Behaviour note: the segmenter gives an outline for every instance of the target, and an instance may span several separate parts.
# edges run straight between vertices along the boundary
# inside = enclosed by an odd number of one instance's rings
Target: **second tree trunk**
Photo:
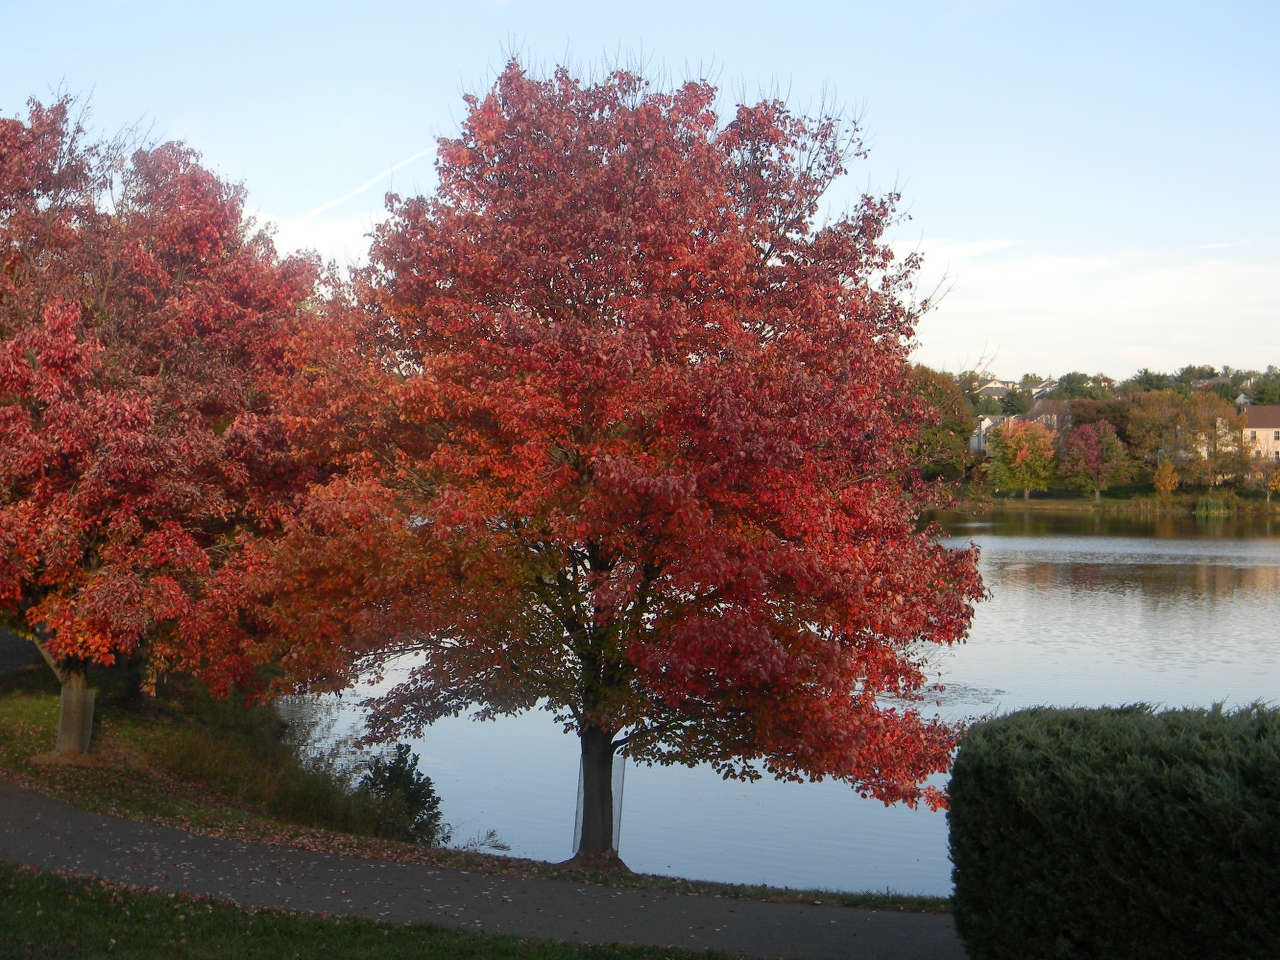
[[[613,827],[614,801],[612,788],[614,748],[611,734],[598,727],[586,727],[580,734],[583,779],[582,818],[581,836],[576,856],[616,855],[613,845]]]

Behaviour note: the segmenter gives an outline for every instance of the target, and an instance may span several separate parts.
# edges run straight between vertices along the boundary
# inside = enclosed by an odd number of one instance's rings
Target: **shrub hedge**
[[[1193,709],[1159,712],[1142,705],[1117,709],[1028,709],[974,725],[962,742],[951,777],[949,821],[956,925],[972,960],[1075,960],[1280,957],[1280,711],[1255,705],[1232,712]]]

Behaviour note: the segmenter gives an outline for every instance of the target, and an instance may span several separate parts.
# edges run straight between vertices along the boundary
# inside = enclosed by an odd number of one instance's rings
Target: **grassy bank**
[[[1257,491],[1214,490],[1194,490],[1159,496],[1145,488],[1120,487],[1107,492],[1097,501],[1074,490],[1060,489],[1033,492],[1029,499],[1024,500],[1020,491],[1008,496],[1002,495],[993,496],[981,487],[966,487],[961,491],[959,499],[950,509],[958,512],[979,513],[995,510],[1037,510],[1087,514],[1106,513],[1146,516],[1170,516],[1192,517],[1203,511],[1207,501],[1214,501],[1213,511],[1221,515],[1254,519],[1280,518],[1280,498],[1273,497],[1273,503],[1267,504],[1264,494]]]
[[[294,741],[272,711],[210,702],[195,690],[173,685],[141,708],[128,708],[119,701],[120,681],[115,671],[91,671],[90,685],[101,689],[90,766],[34,764],[33,757],[54,749],[59,687],[46,665],[37,664],[0,678],[0,776],[80,808],[212,835],[314,850],[528,878],[560,879],[701,895],[788,902],[813,902],[923,912],[949,912],[949,899],[881,893],[857,893],[721,884],[650,875],[597,873],[550,863],[400,842],[376,836],[376,816],[351,797],[339,769],[301,761]]]
[[[147,959],[164,957],[275,960],[312,957],[457,960],[518,958],[522,960],[657,960],[661,958],[714,958],[728,955],[619,945],[586,945],[494,934],[450,931],[430,926],[402,926],[355,918],[342,918],[241,908],[197,898],[131,890],[90,879],[68,877],[0,864],[0,911],[6,926],[0,937],[0,956],[75,960],[106,957]]]

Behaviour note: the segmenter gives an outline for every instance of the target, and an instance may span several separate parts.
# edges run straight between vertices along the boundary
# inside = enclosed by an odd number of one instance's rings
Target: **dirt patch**
[[[99,767],[107,765],[100,758],[87,753],[78,753],[52,751],[33,755],[29,760],[32,764],[43,766],[55,765],[62,766],[91,767]]]

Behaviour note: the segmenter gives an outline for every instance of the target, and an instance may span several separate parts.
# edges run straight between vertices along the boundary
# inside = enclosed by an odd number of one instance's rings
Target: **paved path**
[[[16,636],[4,628],[0,628],[0,676],[4,675],[32,663],[40,661],[41,657],[34,644],[23,638]]]
[[[217,838],[86,812],[8,783],[0,782],[0,859],[44,869],[79,871],[122,882],[209,896],[242,904],[314,911],[584,942],[626,942],[700,950],[710,948],[747,957],[819,960],[965,960],[950,916],[735,900],[532,879],[526,880],[312,852]]]

